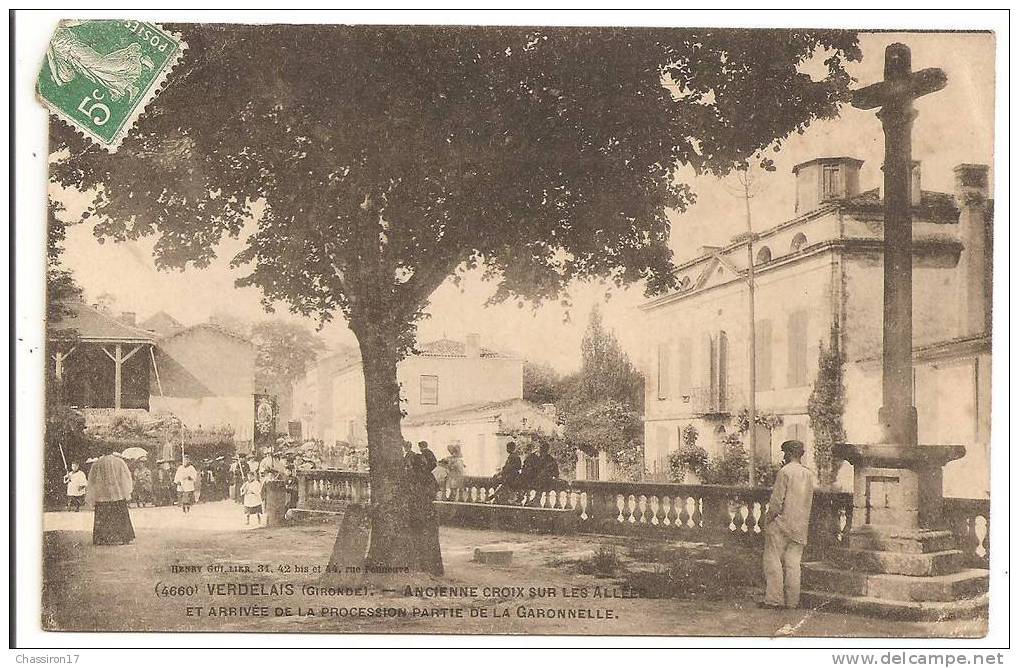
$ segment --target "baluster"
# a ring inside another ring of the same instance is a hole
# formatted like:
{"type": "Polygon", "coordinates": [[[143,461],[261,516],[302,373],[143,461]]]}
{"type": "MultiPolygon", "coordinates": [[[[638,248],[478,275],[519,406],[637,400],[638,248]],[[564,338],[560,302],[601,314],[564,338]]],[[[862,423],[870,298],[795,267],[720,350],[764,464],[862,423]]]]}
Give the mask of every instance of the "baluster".
{"type": "Polygon", "coordinates": [[[618,510],[617,522],[625,523],[626,519],[624,516],[625,503],[625,498],[621,495],[617,495],[616,499],[616,503],[618,510]]]}
{"type": "Polygon", "coordinates": [[[750,500],[750,515],[748,518],[748,534],[754,535],[760,533],[761,529],[761,523],[760,518],[763,517],[763,513],[764,503],[756,502],[750,500]]]}
{"type": "Polygon", "coordinates": [[[975,554],[983,560],[988,560],[989,554],[989,519],[981,515],[974,518],[975,532],[975,536],[977,540],[977,544],[975,550],[975,554]]]}
{"type": "Polygon", "coordinates": [[[666,527],[670,527],[673,526],[672,517],[673,511],[672,506],[673,498],[670,496],[664,495],[660,497],[662,510],[661,515],[661,524],[666,527]]]}
{"type": "Polygon", "coordinates": [[[965,553],[967,560],[971,560],[978,555],[976,551],[979,542],[976,532],[976,517],[970,517],[968,514],[959,518],[959,528],[962,534],[958,542],[958,547],[965,553]]]}
{"type": "Polygon", "coordinates": [[[648,516],[649,500],[646,495],[637,495],[636,500],[635,523],[640,524],[648,524],[649,522],[648,516]]]}
{"type": "Polygon", "coordinates": [[[637,521],[636,514],[638,510],[639,501],[636,495],[630,494],[628,498],[627,511],[627,522],[634,525],[637,521]]]}
{"type": "Polygon", "coordinates": [[[650,514],[650,525],[659,527],[660,523],[659,517],[660,507],[659,497],[657,495],[653,495],[649,498],[650,514]]]}
{"type": "Polygon", "coordinates": [[[680,529],[684,529],[688,528],[689,514],[687,508],[688,494],[684,493],[676,497],[675,502],[677,515],[675,525],[680,529]]]}
{"type": "Polygon", "coordinates": [[[589,501],[590,497],[586,491],[580,493],[580,500],[579,500],[581,512],[580,511],[580,516],[583,521],[588,521],[591,517],[589,510],[589,501]]]}
{"type": "Polygon", "coordinates": [[[689,502],[690,515],[689,526],[693,529],[698,529],[702,528],[703,522],[703,512],[701,508],[701,501],[699,496],[691,496],[689,502]]]}
{"type": "Polygon", "coordinates": [[[738,499],[737,502],[737,532],[741,535],[746,534],[748,528],[747,519],[750,513],[747,505],[742,499],[738,499]]]}

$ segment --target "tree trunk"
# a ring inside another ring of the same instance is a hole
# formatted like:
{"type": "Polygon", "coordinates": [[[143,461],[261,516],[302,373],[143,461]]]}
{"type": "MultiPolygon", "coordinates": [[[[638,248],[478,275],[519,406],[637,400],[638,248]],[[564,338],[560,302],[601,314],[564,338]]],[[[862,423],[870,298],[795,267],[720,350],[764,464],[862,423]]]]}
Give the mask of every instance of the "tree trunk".
{"type": "Polygon", "coordinates": [[[392,572],[392,569],[416,568],[408,539],[406,504],[401,484],[403,473],[400,391],[397,375],[397,365],[400,358],[397,335],[386,331],[380,327],[370,325],[358,334],[365,382],[366,417],[371,493],[371,530],[365,572],[392,572]]]}

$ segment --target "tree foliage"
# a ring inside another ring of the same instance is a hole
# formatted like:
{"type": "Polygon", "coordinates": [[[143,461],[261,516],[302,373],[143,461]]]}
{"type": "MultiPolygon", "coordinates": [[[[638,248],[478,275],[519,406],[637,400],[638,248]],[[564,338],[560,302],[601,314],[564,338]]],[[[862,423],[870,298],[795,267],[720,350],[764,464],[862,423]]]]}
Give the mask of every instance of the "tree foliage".
{"type": "Polygon", "coordinates": [[[641,414],[631,406],[608,399],[597,402],[573,405],[572,410],[563,418],[563,428],[566,439],[576,449],[591,455],[604,452],[613,466],[612,477],[623,480],[641,480],[645,473],[645,466],[643,442],[643,422],[641,414]]]}
{"type": "MultiPolygon", "coordinates": [[[[63,265],[62,256],[64,249],[63,245],[66,240],[67,223],[58,216],[66,210],[60,202],[50,200],[48,208],[47,231],[46,305],[47,326],[51,327],[59,322],[67,313],[65,303],[69,301],[80,301],[83,297],[83,291],[74,278],[72,272],[63,265]]],[[[69,334],[65,331],[61,337],[66,338],[69,334]]]]}
{"type": "Polygon", "coordinates": [[[251,329],[252,340],[258,346],[255,364],[255,382],[257,388],[274,389],[278,391],[289,388],[291,383],[303,376],[312,363],[325,351],[325,344],[308,327],[299,323],[273,318],[255,324],[251,329]]]}
{"type": "Polygon", "coordinates": [[[458,268],[483,264],[499,283],[498,297],[553,298],[574,278],[609,276],[619,284],[644,279],[652,293],[673,285],[665,209],[683,210],[693,199],[690,189],[674,179],[677,165],[723,174],[817,118],[832,117],[847,96],[846,61],[860,58],[854,33],[838,31],[680,30],[180,25],[190,48],[186,59],[116,154],[107,155],[55,120],[52,125],[53,151],[68,148],[71,156],[53,167],[56,181],[85,191],[101,187],[90,210],[98,218],[97,234],[121,239],[159,234],[155,250],[160,267],[206,266],[224,235],[238,235],[256,200],[265,201],[265,211],[238,262],[252,268],[243,284],[260,286],[267,300],[281,300],[299,312],[327,320],[342,312],[356,327],[363,316],[385,303],[395,329],[408,336],[430,293],[458,268]],[[828,76],[816,82],[797,69],[817,51],[828,51],[828,76]],[[259,81],[240,94],[226,94],[243,81],[259,81]]]}
{"type": "Polygon", "coordinates": [[[644,375],[634,367],[629,358],[622,349],[614,333],[606,329],[600,307],[596,304],[590,311],[588,325],[582,341],[582,365],[578,381],[578,398],[584,402],[611,400],[631,407],[639,412],[643,412],[644,398],[644,375]]]}
{"type": "Polygon", "coordinates": [[[820,484],[832,484],[837,473],[837,467],[832,455],[833,445],[845,441],[845,431],[843,423],[846,390],[844,382],[844,372],[845,358],[841,348],[839,324],[832,325],[828,346],[820,345],[819,350],[818,372],[808,402],[807,408],[809,425],[814,435],[814,458],[820,484]]]}
{"type": "Polygon", "coordinates": [[[562,398],[563,392],[563,378],[550,364],[525,361],[523,365],[523,399],[540,404],[554,404],[562,398]]]}

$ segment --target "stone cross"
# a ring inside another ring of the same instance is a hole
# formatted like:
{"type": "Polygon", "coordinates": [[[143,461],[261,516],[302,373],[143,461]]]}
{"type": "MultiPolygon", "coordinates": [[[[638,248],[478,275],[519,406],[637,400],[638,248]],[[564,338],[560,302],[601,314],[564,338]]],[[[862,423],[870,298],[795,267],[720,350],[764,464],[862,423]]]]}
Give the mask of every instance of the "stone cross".
{"type": "Polygon", "coordinates": [[[879,411],[883,442],[904,445],[917,445],[917,417],[912,398],[912,238],[910,182],[912,163],[911,139],[912,125],[917,113],[913,107],[913,99],[944,89],[947,79],[943,69],[933,68],[911,72],[911,51],[905,44],[892,43],[885,50],[884,80],[853,92],[852,105],[860,109],[880,108],[877,115],[881,121],[885,137],[884,178],[884,278],[882,406],[879,411]]]}

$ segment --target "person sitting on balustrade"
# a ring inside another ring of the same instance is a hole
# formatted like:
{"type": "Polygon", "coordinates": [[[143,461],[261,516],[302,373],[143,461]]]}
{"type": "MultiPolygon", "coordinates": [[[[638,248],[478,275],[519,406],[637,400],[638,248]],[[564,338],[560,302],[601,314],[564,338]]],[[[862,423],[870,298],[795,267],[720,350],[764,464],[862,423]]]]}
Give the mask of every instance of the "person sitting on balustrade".
{"type": "Polygon", "coordinates": [[[506,444],[507,458],[503,466],[493,477],[493,482],[497,485],[493,496],[494,503],[511,503],[516,499],[520,485],[522,462],[516,451],[517,447],[515,442],[511,441],[506,444]]]}
{"type": "Polygon", "coordinates": [[[531,452],[524,461],[522,467],[519,486],[525,495],[525,504],[537,505],[541,502],[542,494],[555,489],[559,479],[559,468],[557,463],[550,453],[548,443],[542,442],[536,451],[531,452]],[[535,494],[532,499],[529,492],[533,490],[535,494]]]}

